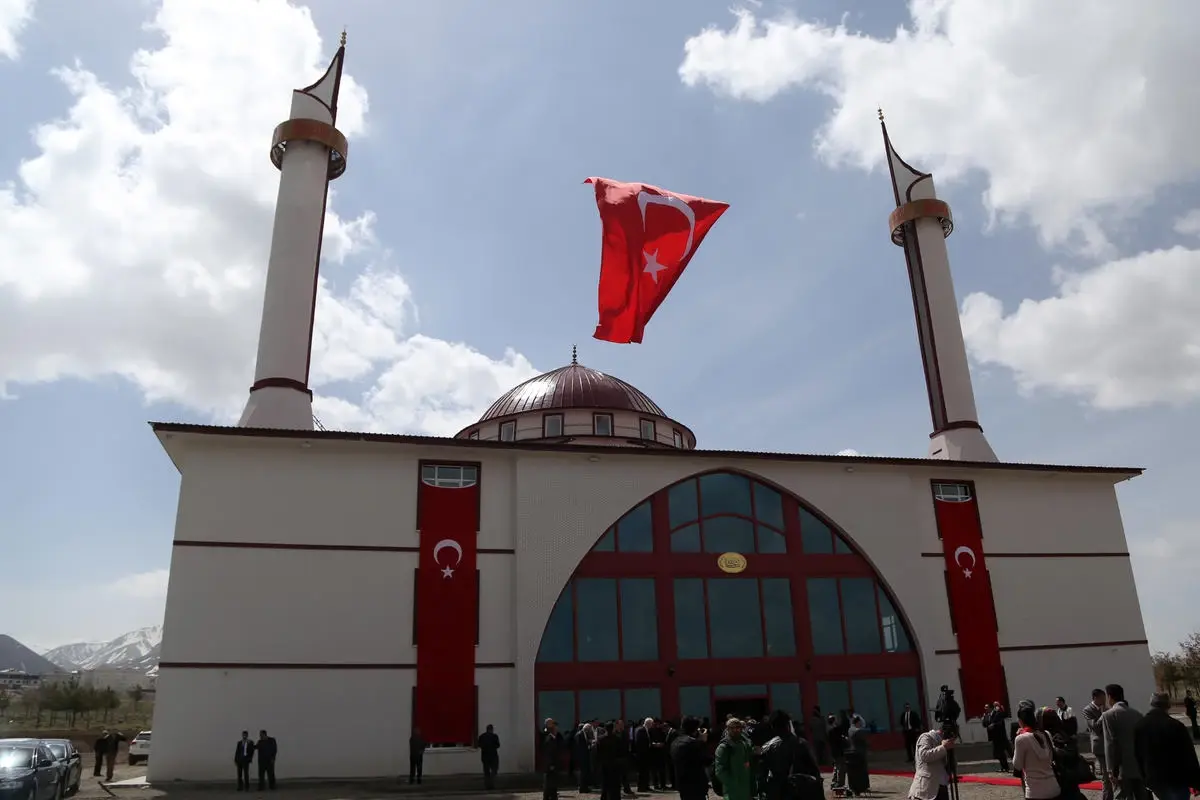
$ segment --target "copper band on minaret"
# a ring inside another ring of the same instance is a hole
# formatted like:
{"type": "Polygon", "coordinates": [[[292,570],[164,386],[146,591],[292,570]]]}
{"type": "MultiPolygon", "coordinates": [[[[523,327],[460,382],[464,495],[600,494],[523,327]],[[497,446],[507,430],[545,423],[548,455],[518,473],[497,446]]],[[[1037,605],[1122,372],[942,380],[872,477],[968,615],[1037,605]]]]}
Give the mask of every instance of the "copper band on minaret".
{"type": "Polygon", "coordinates": [[[944,237],[949,237],[954,228],[953,218],[948,204],[938,199],[923,199],[911,201],[899,207],[889,215],[888,223],[893,243],[899,246],[904,246],[905,240],[905,225],[910,222],[914,222],[919,219],[930,218],[937,220],[942,228],[944,237]]]}
{"type": "Polygon", "coordinates": [[[346,170],[346,160],[348,153],[348,143],[345,136],[332,125],[317,120],[300,118],[287,120],[277,126],[273,134],[270,156],[272,162],[277,169],[281,169],[289,142],[300,141],[312,142],[324,146],[330,151],[329,160],[328,180],[333,180],[341,176],[346,170]]]}

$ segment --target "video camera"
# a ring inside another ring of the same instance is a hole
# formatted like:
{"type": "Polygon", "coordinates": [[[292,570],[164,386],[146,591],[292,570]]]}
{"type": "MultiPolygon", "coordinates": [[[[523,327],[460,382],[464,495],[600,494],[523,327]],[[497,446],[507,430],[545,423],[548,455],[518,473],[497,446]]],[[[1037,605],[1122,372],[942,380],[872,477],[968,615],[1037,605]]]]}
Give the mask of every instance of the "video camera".
{"type": "Polygon", "coordinates": [[[955,691],[944,684],[940,689],[939,697],[935,707],[934,716],[936,721],[943,723],[943,729],[948,722],[957,730],[957,724],[962,712],[961,707],[955,698],[955,691]]]}

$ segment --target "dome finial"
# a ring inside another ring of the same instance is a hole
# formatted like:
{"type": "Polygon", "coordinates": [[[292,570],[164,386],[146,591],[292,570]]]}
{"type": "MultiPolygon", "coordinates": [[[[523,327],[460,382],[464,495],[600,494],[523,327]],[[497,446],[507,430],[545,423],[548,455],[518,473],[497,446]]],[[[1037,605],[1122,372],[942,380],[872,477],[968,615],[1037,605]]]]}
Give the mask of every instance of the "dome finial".
{"type": "Polygon", "coordinates": [[[572,349],[571,364],[573,365],[577,365],[577,345],[572,345],[572,349]]]}
{"type": "Polygon", "coordinates": [[[344,26],[341,33],[339,42],[341,47],[345,47],[347,42],[347,32],[344,26]]]}

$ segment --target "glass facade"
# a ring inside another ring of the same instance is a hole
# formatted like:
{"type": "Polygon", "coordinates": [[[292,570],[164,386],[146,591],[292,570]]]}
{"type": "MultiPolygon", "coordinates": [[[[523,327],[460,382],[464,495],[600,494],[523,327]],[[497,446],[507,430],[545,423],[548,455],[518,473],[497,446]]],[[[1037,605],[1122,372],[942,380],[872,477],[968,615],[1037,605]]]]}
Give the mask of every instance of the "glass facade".
{"type": "Polygon", "coordinates": [[[904,703],[920,708],[920,664],[897,606],[870,566],[830,521],[792,496],[737,472],[714,472],[684,480],[645,500],[604,531],[555,604],[542,637],[536,670],[538,715],[560,721],[693,715],[712,718],[720,710],[757,708],[756,702],[806,718],[815,703],[826,713],[855,709],[879,734],[893,734],[904,703]],[[738,553],[747,560],[744,571],[731,576],[717,566],[719,554],[738,553]]]}

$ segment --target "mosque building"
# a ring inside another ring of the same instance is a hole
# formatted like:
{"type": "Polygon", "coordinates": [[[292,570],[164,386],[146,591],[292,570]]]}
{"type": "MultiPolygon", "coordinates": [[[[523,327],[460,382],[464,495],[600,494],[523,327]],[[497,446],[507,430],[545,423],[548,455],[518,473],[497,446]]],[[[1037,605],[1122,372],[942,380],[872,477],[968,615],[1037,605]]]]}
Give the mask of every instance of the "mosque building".
{"type": "Polygon", "coordinates": [[[501,737],[501,772],[536,769],[535,732],[547,716],[565,727],[589,719],[755,716],[780,707],[800,717],[852,708],[875,730],[874,749],[899,748],[898,718],[906,703],[928,719],[941,685],[954,689],[964,708],[964,737],[982,738],[976,719],[986,703],[1067,696],[1078,708],[1094,687],[1117,681],[1135,698],[1153,691],[1150,655],[1115,491],[1140,469],[1011,463],[998,460],[978,420],[947,254],[953,216],[931,180],[898,157],[883,131],[896,203],[888,227],[907,264],[933,425],[926,459],[705,450],[694,432],[639,389],[576,361],[515,386],[454,438],[329,431],[314,425],[308,377],[322,226],[328,184],[347,168],[347,142],[335,126],[345,40],[324,77],[294,94],[290,118],[276,129],[270,156],[281,172],[255,379],[238,427],[154,422],[154,431],[181,475],[155,712],[150,781],[231,779],[230,750],[242,730],[266,729],[280,741],[280,776],[336,778],[399,775],[407,767],[406,741],[417,728],[430,743],[425,774],[478,773],[477,734],[490,723],[501,737]]]}

